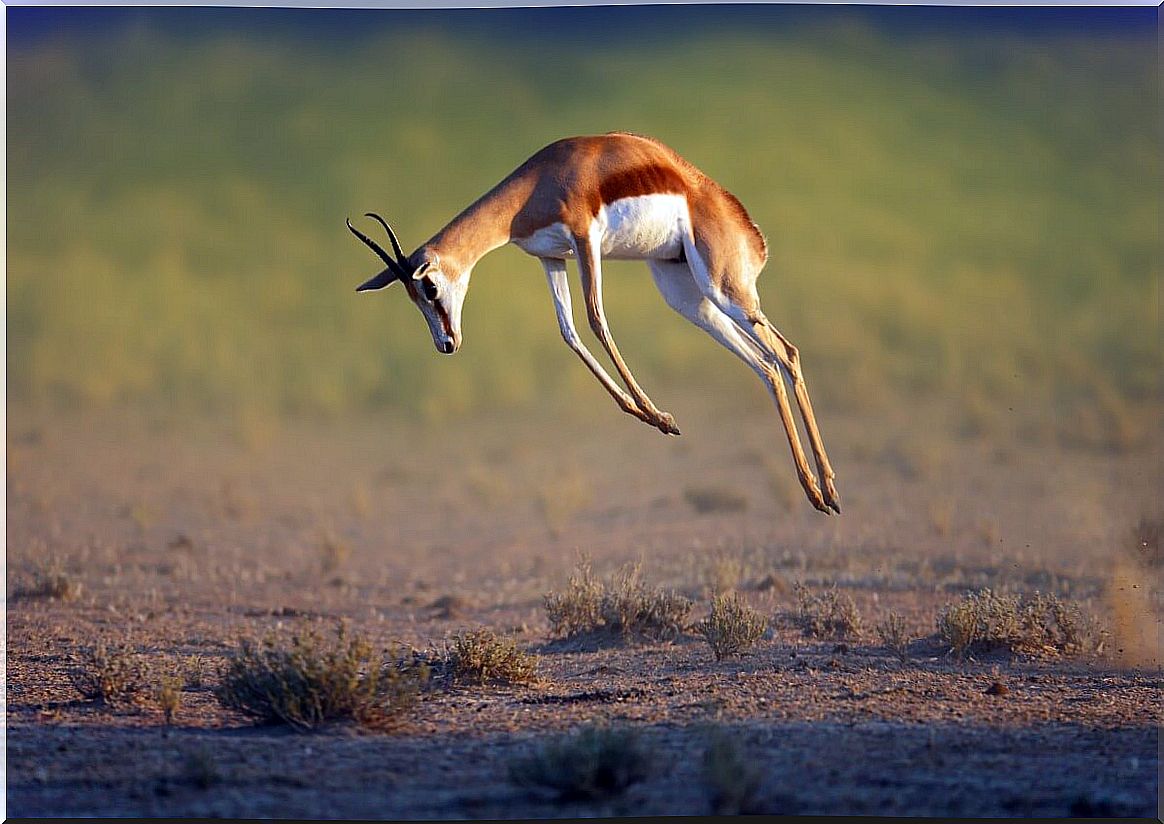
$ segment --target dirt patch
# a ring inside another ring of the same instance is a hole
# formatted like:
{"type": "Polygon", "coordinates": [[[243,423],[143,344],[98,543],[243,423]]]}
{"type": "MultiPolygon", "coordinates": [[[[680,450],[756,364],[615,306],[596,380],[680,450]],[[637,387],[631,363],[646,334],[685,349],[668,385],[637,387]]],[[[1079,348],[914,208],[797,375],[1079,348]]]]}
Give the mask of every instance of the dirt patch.
{"type": "MultiPolygon", "coordinates": [[[[728,434],[716,425],[716,403],[683,402],[684,438],[670,440],[601,410],[555,410],[457,424],[438,439],[420,437],[422,426],[402,419],[277,425],[261,444],[244,445],[216,423],[156,424],[129,416],[41,417],[10,409],[7,538],[8,602],[8,814],[16,816],[167,816],[399,818],[525,817],[707,813],[729,802],[704,753],[726,739],[759,775],[732,804],[767,813],[965,816],[1155,815],[1161,687],[1158,652],[1147,642],[1161,605],[1155,565],[1141,560],[1159,522],[1160,452],[1102,454],[1026,444],[1023,462],[999,462],[999,442],[939,436],[925,465],[901,472],[869,445],[870,431],[889,443],[905,436],[888,422],[829,420],[846,515],[832,519],[768,495],[772,465],[728,460],[741,449],[782,455],[773,419],[748,415],[728,434]],[[424,653],[484,626],[537,657],[537,680],[477,685],[436,678],[399,722],[386,730],[337,721],[310,735],[252,723],[219,703],[214,692],[241,636],[333,629],[341,619],[377,650],[424,653]],[[1102,648],[1084,654],[1020,654],[1004,648],[955,657],[937,636],[937,618],[946,604],[987,585],[999,593],[1051,593],[1096,615],[1107,634],[1102,648]],[[689,621],[672,639],[614,643],[554,639],[542,596],[565,588],[582,551],[601,578],[638,563],[643,583],[693,597],[689,621]],[[611,795],[577,802],[539,794],[512,781],[511,766],[589,725],[634,729],[641,751],[634,780],[611,795]],[[693,627],[727,591],[768,621],[763,635],[737,657],[718,661],[693,627]],[[102,703],[78,692],[76,671],[99,640],[143,666],[131,701],[102,703]],[[840,637],[806,633],[799,622],[801,592],[836,592],[863,617],[840,637]],[[548,455],[603,481],[568,508],[547,507],[546,462],[548,455]],[[685,493],[731,465],[731,489],[747,490],[748,507],[697,511],[685,493]],[[480,495],[454,469],[485,465],[505,500],[480,495]]],[[[944,417],[935,409],[928,431],[940,433],[944,417]]]]}

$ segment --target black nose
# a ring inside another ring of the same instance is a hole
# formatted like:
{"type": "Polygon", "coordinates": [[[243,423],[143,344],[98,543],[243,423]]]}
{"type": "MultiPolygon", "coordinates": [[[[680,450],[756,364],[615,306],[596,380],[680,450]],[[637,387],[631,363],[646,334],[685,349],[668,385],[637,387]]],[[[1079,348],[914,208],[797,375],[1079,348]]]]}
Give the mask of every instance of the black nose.
{"type": "Polygon", "coordinates": [[[442,353],[447,354],[452,354],[454,350],[454,346],[452,342],[448,341],[449,342],[443,342],[439,344],[439,348],[442,353]]]}

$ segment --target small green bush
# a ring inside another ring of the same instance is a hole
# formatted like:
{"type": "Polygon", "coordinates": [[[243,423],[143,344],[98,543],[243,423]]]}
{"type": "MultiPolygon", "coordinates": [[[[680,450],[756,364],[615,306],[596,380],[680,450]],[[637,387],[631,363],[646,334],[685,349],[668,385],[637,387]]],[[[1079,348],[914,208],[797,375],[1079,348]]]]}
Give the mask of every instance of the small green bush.
{"type": "Polygon", "coordinates": [[[510,767],[510,779],[519,786],[552,791],[561,801],[605,799],[620,794],[633,784],[643,780],[649,773],[650,755],[637,734],[630,730],[589,727],[576,733],[548,744],[532,756],[513,762],[510,767]]]}
{"type": "Polygon", "coordinates": [[[313,629],[293,635],[289,641],[271,633],[258,643],[243,639],[238,652],[225,669],[215,694],[220,703],[265,723],[286,723],[300,731],[312,730],[329,721],[350,720],[369,725],[387,722],[412,705],[428,676],[427,665],[406,666],[375,653],[370,642],[359,636],[349,637],[346,625],[341,624],[334,640],[323,638],[313,629]]]}
{"type": "Polygon", "coordinates": [[[762,788],[762,775],[749,754],[736,738],[721,730],[715,730],[710,736],[703,758],[703,776],[710,793],[711,808],[716,815],[729,815],[752,814],[760,812],[758,797],[762,788]]]}
{"type": "Polygon", "coordinates": [[[717,661],[740,654],[756,643],[763,635],[767,627],[767,620],[762,614],[748,606],[735,593],[717,595],[713,598],[709,617],[695,626],[696,631],[710,646],[717,661]]]}

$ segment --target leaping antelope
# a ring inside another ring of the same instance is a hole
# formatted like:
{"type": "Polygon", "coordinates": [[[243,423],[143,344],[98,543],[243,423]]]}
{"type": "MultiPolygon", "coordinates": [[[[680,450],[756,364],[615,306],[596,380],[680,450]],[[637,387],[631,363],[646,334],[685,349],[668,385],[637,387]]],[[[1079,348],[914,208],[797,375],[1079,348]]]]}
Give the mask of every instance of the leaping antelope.
{"type": "Polygon", "coordinates": [[[614,342],[603,310],[601,258],[645,260],[666,303],[744,361],[762,378],[776,403],[801,483],[813,507],[823,512],[841,512],[832,469],[812,409],[797,350],[762,314],[755,282],[767,259],[766,240],[739,200],[667,146],[649,137],[616,132],[603,135],[567,138],[542,148],[408,257],[384,218],[368,213],[386,229],[395,258],[347,221],[348,229],[382,259],[387,268],[358,287],[357,291],[381,289],[399,280],[428,323],[437,350],[448,355],[456,352],[462,342],[461,313],[473,266],[487,253],[510,242],[540,260],[547,276],[562,336],[624,411],[668,434],[680,434],[672,416],[658,409],[631,374],[614,342]],[[589,322],[630,393],[626,394],[581,342],[574,325],[565,259],[577,259],[589,322]],[[806,461],[781,374],[791,382],[823,486],[823,494],[806,461]]]}

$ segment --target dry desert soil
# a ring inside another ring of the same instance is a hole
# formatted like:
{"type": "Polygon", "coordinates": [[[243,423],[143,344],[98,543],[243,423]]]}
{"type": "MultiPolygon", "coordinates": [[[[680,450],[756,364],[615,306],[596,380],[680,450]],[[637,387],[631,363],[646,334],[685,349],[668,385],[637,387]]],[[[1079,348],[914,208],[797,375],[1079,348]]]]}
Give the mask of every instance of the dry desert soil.
{"type": "Polygon", "coordinates": [[[39,413],[10,407],[7,428],[7,813],[12,816],[183,816],[349,818],[490,818],[743,812],[957,816],[1157,816],[1161,675],[1158,651],[1161,471],[1159,437],[1116,452],[1071,445],[1036,430],[962,433],[942,409],[821,415],[844,506],[840,518],[815,513],[799,491],[774,414],[757,400],[740,419],[725,420],[725,398],[692,396],[668,403],[685,434],[669,439],[597,401],[577,409],[549,408],[447,421],[395,417],[283,422],[254,417],[195,421],[141,413],[39,413]],[[312,734],[253,722],[218,702],[214,688],[241,638],[314,626],[328,634],[343,619],[380,649],[436,650],[455,633],[488,626],[537,657],[538,680],[518,685],[433,684],[387,728],[335,722],[312,734]],[[638,562],[643,580],[692,599],[691,621],[706,617],[712,592],[732,590],[769,620],[769,630],[751,650],[720,662],[690,629],[665,642],[554,638],[542,596],[563,589],[582,554],[600,577],[638,562]],[[1100,645],[1077,654],[987,649],[960,658],[936,634],[942,607],[982,587],[1020,594],[1051,593],[1096,617],[1100,645]],[[587,724],[637,732],[644,775],[625,790],[596,798],[563,798],[512,782],[510,766],[587,724]],[[143,667],[130,700],[105,704],[80,692],[76,679],[96,643],[127,644],[143,667]],[[862,623],[832,638],[807,634],[797,620],[797,586],[851,597],[862,623]],[[755,776],[738,798],[713,767],[726,749],[755,776]],[[911,640],[901,661],[875,630],[892,612],[900,615],[911,640]],[[177,711],[168,725],[154,689],[165,672],[182,672],[177,711]]]}

